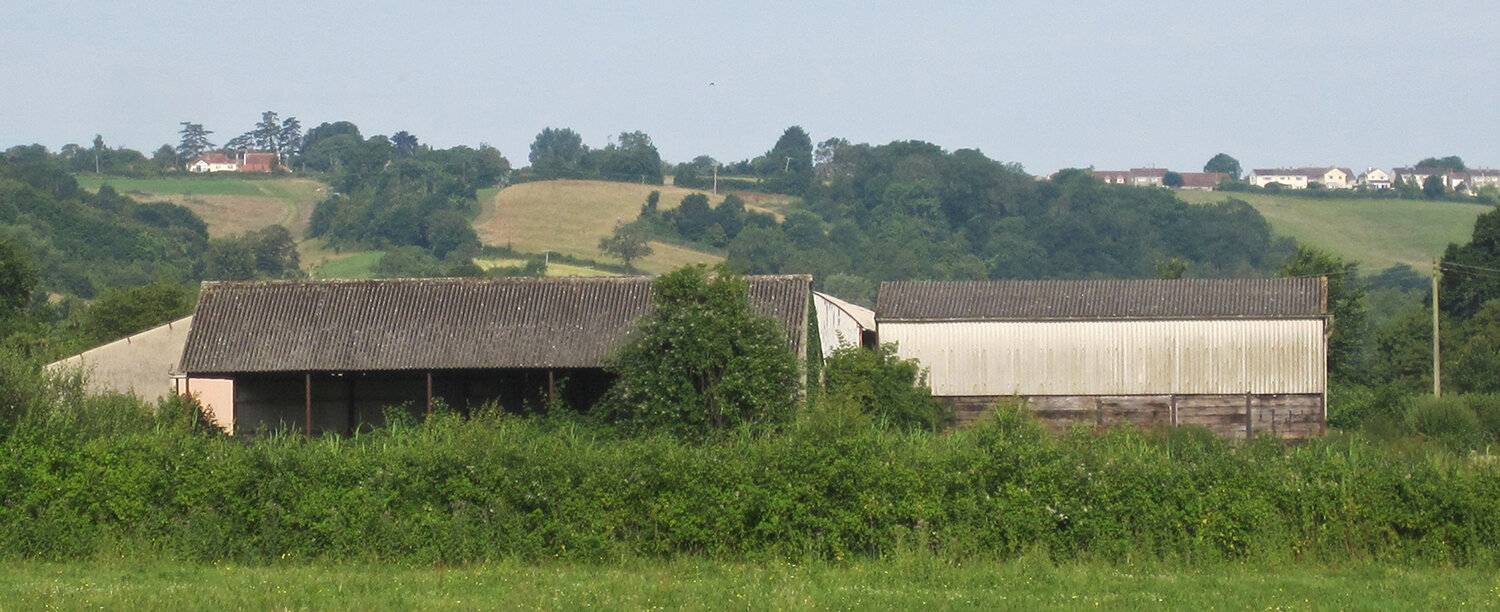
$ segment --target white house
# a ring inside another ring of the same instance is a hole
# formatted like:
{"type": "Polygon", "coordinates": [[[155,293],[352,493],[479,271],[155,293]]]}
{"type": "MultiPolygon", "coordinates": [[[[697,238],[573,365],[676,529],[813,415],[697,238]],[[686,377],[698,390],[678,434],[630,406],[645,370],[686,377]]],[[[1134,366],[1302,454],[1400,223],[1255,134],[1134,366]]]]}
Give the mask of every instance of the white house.
{"type": "Polygon", "coordinates": [[[221,152],[205,153],[199,156],[187,166],[187,171],[198,173],[223,172],[235,172],[239,170],[239,165],[238,161],[221,152]]]}
{"type": "Polygon", "coordinates": [[[1303,167],[1299,168],[1255,169],[1251,173],[1248,181],[1257,186],[1263,187],[1276,183],[1291,189],[1304,189],[1310,187],[1312,183],[1318,183],[1330,189],[1348,189],[1354,185],[1355,175],[1350,169],[1337,167],[1303,167]]]}
{"type": "Polygon", "coordinates": [[[1251,184],[1261,187],[1265,187],[1274,183],[1290,189],[1307,189],[1307,175],[1295,169],[1253,169],[1247,179],[1251,184]]]}
{"type": "Polygon", "coordinates": [[[1381,169],[1371,167],[1364,173],[1359,176],[1357,182],[1358,185],[1367,189],[1372,189],[1380,190],[1392,188],[1392,178],[1390,174],[1381,169]]]}

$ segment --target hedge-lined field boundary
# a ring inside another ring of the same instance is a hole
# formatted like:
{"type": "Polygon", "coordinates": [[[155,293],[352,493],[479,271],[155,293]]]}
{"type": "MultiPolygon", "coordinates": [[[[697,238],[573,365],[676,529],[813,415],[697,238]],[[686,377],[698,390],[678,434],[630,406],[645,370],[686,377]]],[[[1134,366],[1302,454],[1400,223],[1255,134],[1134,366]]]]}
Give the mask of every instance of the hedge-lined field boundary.
{"type": "Polygon", "coordinates": [[[1460,453],[1394,453],[1355,438],[1338,436],[1293,448],[1268,440],[1245,445],[1223,441],[1200,429],[1051,433],[1010,409],[975,428],[940,434],[883,430],[862,422],[807,415],[777,433],[737,434],[698,444],[662,437],[630,438],[570,418],[523,418],[488,412],[469,419],[446,415],[353,438],[271,437],[248,441],[188,430],[169,403],[156,418],[128,401],[94,398],[75,411],[17,420],[0,448],[0,556],[56,560],[139,554],[193,561],[273,562],[285,559],[367,562],[444,563],[550,558],[586,561],[692,556],[730,560],[872,558],[918,547],[950,559],[1007,557],[1043,551],[1059,560],[1192,562],[1227,559],[1493,564],[1500,546],[1500,465],[1460,453]]]}

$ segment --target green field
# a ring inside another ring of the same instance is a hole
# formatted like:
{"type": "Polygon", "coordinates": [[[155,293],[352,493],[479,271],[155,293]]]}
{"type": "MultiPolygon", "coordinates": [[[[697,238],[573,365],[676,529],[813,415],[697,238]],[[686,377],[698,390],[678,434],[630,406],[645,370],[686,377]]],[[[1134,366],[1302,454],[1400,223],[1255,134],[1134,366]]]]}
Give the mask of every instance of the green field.
{"type": "Polygon", "coordinates": [[[1475,217],[1492,209],[1487,205],[1412,200],[1336,198],[1319,199],[1258,193],[1178,191],[1178,198],[1193,204],[1206,204],[1234,198],[1248,202],[1268,220],[1276,233],[1294,238],[1299,242],[1334,252],[1342,257],[1360,262],[1363,273],[1373,273],[1399,263],[1410,265],[1424,273],[1430,270],[1433,259],[1440,256],[1449,243],[1467,241],[1471,235],[1475,217]]]}
{"type": "MultiPolygon", "coordinates": [[[[547,277],[576,276],[595,277],[602,276],[616,276],[616,273],[580,266],[554,262],[547,262],[547,277]]],[[[528,260],[522,259],[490,258],[475,258],[474,263],[486,270],[499,267],[520,267],[526,264],[528,260]]]]}
{"type": "MultiPolygon", "coordinates": [[[[651,191],[661,191],[660,209],[675,208],[686,195],[705,192],[675,187],[598,181],[560,180],[518,184],[496,192],[488,198],[481,197],[482,211],[475,223],[476,232],[485,244],[511,247],[520,252],[537,253],[548,251],[599,261],[616,261],[598,249],[599,240],[609,234],[617,224],[635,219],[651,191]]],[[[723,257],[676,246],[653,242],[654,254],[635,263],[643,271],[658,273],[691,263],[717,263],[723,257]]],[[[749,209],[776,214],[795,200],[786,196],[741,193],[749,209]]],[[[717,204],[719,199],[710,196],[711,203],[717,204]]]]}
{"type": "Polygon", "coordinates": [[[314,206],[326,193],[326,185],[312,179],[284,177],[278,178],[225,175],[137,178],[77,175],[76,179],[82,188],[96,192],[105,183],[120,193],[141,201],[169,201],[190,208],[206,222],[212,236],[227,236],[276,224],[284,225],[297,237],[301,237],[305,231],[314,206]]]}
{"type": "Polygon", "coordinates": [[[609,566],[509,562],[454,568],[290,564],[278,567],[207,566],[125,561],[65,564],[18,562],[0,564],[0,610],[43,609],[256,609],[404,610],[409,609],[690,609],[694,610],[867,609],[1101,609],[1262,610],[1353,609],[1383,610],[1492,609],[1500,606],[1500,573],[1480,568],[1407,568],[1374,565],[1333,568],[1326,567],[1213,565],[1185,570],[1091,564],[1054,565],[1045,561],[974,562],[959,565],[918,558],[807,565],[787,563],[742,564],[691,560],[617,563],[609,566]]]}

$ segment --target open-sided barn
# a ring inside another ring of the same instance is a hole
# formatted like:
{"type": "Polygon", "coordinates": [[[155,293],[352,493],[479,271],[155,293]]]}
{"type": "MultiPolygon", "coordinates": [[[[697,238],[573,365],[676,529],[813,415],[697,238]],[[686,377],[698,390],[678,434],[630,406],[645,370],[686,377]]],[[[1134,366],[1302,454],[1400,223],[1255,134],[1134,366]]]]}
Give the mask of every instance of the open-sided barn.
{"type": "Polygon", "coordinates": [[[997,400],[1018,396],[1040,417],[1059,426],[1070,422],[1204,425],[1225,436],[1247,437],[1264,433],[1292,439],[1321,435],[1325,427],[1327,291],[1325,278],[1298,279],[1227,279],[941,282],[893,282],[882,284],[876,314],[880,342],[898,342],[898,355],[919,360],[928,370],[933,393],[953,407],[960,420],[973,419],[997,400]]]}
{"type": "MultiPolygon", "coordinates": [[[[496,400],[508,408],[539,407],[554,397],[578,406],[590,405],[602,395],[611,378],[602,368],[653,305],[650,277],[615,278],[409,279],[359,281],[285,281],[204,283],[179,368],[178,390],[194,394],[209,389],[218,396],[204,398],[222,426],[232,432],[287,427],[310,432],[344,431],[383,423],[383,409],[404,403],[414,410],[430,409],[435,397],[461,409],[496,400]]],[[[788,346],[800,357],[805,355],[812,278],[805,276],[747,276],[752,310],[775,319],[786,333],[788,346]]]]}

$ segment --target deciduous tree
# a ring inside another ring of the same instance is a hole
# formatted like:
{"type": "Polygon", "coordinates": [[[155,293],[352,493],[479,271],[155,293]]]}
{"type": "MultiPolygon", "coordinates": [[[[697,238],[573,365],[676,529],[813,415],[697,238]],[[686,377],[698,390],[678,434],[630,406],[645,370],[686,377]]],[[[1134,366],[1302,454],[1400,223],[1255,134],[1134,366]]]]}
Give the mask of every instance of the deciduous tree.
{"type": "Polygon", "coordinates": [[[799,386],[797,362],[775,321],[752,313],[747,281],[721,264],[711,272],[701,265],[683,267],[653,280],[655,310],[644,318],[632,339],[611,359],[610,370],[618,376],[601,405],[603,413],[630,429],[638,431],[663,430],[696,439],[743,424],[786,422],[792,414],[799,386]]]}
{"type": "Polygon", "coordinates": [[[1367,332],[1366,325],[1367,310],[1365,285],[1360,278],[1357,262],[1346,262],[1333,254],[1311,247],[1299,246],[1298,251],[1282,266],[1281,275],[1287,277],[1302,277],[1323,276],[1327,278],[1328,295],[1327,299],[1331,330],[1328,343],[1328,366],[1331,375],[1347,380],[1355,376],[1364,363],[1360,351],[1363,338],[1367,332]]]}
{"type": "Polygon", "coordinates": [[[0,239],[0,319],[28,306],[39,279],[39,271],[32,256],[12,239],[0,239]]]}
{"type": "Polygon", "coordinates": [[[545,178],[554,178],[576,174],[587,152],[582,143],[581,136],[569,128],[554,128],[548,127],[538,134],[530,148],[529,160],[533,171],[539,176],[545,178]]]}
{"type": "Polygon", "coordinates": [[[599,243],[600,250],[620,258],[625,264],[627,268],[633,267],[634,260],[651,255],[655,251],[648,245],[648,237],[644,229],[636,224],[617,224],[610,236],[601,239],[599,243]]]}
{"type": "Polygon", "coordinates": [[[1205,164],[1203,172],[1222,172],[1228,174],[1231,179],[1238,180],[1242,171],[1239,161],[1225,153],[1218,153],[1205,164]]]}

